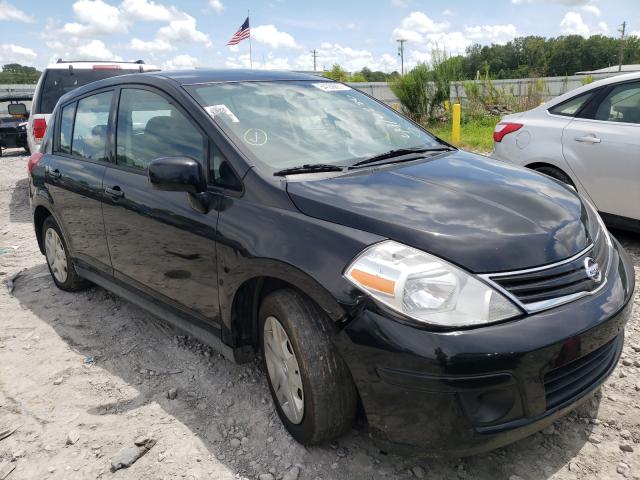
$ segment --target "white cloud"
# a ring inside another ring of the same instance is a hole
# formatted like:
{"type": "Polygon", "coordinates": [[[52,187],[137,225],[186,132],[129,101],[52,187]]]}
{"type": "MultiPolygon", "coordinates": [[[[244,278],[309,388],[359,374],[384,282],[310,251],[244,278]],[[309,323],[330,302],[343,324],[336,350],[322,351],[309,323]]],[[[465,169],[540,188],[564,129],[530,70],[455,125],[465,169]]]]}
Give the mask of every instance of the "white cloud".
{"type": "Polygon", "coordinates": [[[516,27],[512,24],[508,24],[506,25],[485,25],[465,27],[465,32],[468,38],[475,40],[484,40],[491,43],[503,44],[515,38],[518,34],[516,27]]]}
{"type": "Polygon", "coordinates": [[[163,69],[167,70],[188,69],[192,69],[201,65],[197,58],[187,54],[180,54],[164,63],[163,69]]]}
{"type": "Polygon", "coordinates": [[[582,10],[588,13],[594,14],[594,15],[598,16],[602,15],[600,10],[597,6],[593,5],[584,5],[583,7],[582,5],[582,10]]]}
{"type": "Polygon", "coordinates": [[[149,0],[124,0],[120,6],[120,10],[127,16],[127,20],[150,21],[170,21],[176,13],[176,8],[169,8],[149,0]]]}
{"type": "Polygon", "coordinates": [[[635,36],[640,38],[640,30],[636,30],[638,31],[633,31],[628,35],[632,36],[635,36]]]}
{"type": "Polygon", "coordinates": [[[607,23],[603,21],[602,21],[598,23],[599,34],[600,33],[604,35],[608,34],[609,30],[607,23]]]}
{"type": "Polygon", "coordinates": [[[224,7],[221,1],[219,0],[209,0],[209,5],[214,11],[219,13],[223,11],[224,7]]]}
{"type": "Polygon", "coordinates": [[[560,23],[560,27],[563,34],[572,35],[580,35],[587,38],[590,34],[590,30],[587,24],[583,21],[582,17],[579,13],[572,11],[566,13],[560,23]]]}
{"type": "Polygon", "coordinates": [[[157,33],[157,38],[172,42],[180,41],[185,42],[202,43],[207,46],[211,46],[211,41],[209,40],[209,36],[197,30],[195,17],[182,12],[179,18],[172,19],[169,24],[159,29],[157,33]]]}
{"type": "Polygon", "coordinates": [[[114,55],[105,45],[101,40],[94,39],[87,43],[79,45],[76,49],[77,59],[86,59],[109,60],[122,60],[121,56],[114,55]]]}
{"type": "Polygon", "coordinates": [[[13,44],[2,44],[0,47],[0,62],[4,64],[11,63],[32,64],[37,57],[37,54],[32,49],[13,44]]]}
{"type": "Polygon", "coordinates": [[[140,39],[136,38],[132,38],[125,48],[136,51],[149,52],[166,52],[176,49],[173,45],[167,41],[163,39],[157,38],[150,41],[144,41],[140,39]]]}
{"type": "Polygon", "coordinates": [[[421,33],[430,33],[445,31],[449,26],[449,22],[436,22],[422,12],[417,11],[412,13],[401,21],[401,28],[415,31],[421,33]]]}
{"type": "Polygon", "coordinates": [[[452,16],[454,14],[452,10],[448,9],[446,9],[442,11],[442,15],[445,16],[452,16]]]}
{"type": "Polygon", "coordinates": [[[0,0],[0,21],[5,20],[10,21],[12,20],[30,23],[34,21],[34,18],[23,11],[14,6],[5,0],[0,0]]]}
{"type": "Polygon", "coordinates": [[[297,48],[297,45],[293,37],[289,33],[278,31],[274,25],[262,25],[253,28],[251,32],[252,38],[258,42],[270,45],[273,48],[287,47],[288,48],[297,48]]]}
{"type": "Polygon", "coordinates": [[[395,7],[401,8],[405,8],[408,7],[411,2],[411,0],[391,0],[391,5],[395,7]]]}
{"type": "Polygon", "coordinates": [[[119,9],[100,0],[78,0],[73,5],[74,16],[79,21],[67,23],[62,27],[62,33],[70,35],[79,36],[108,35],[115,33],[126,33],[128,29],[128,25],[125,18],[121,14],[119,9]]]}
{"type": "Polygon", "coordinates": [[[571,6],[578,6],[585,5],[591,2],[591,0],[512,0],[512,4],[521,4],[544,3],[548,3],[564,5],[571,6]]]}

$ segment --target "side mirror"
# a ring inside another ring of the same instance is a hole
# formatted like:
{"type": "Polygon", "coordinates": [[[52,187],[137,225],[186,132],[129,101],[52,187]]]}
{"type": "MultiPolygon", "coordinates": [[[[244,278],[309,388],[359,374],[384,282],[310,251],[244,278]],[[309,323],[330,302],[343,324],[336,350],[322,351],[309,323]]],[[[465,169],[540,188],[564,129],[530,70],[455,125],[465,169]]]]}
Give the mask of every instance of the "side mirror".
{"type": "Polygon", "coordinates": [[[148,178],[153,188],[157,190],[170,191],[181,191],[193,194],[198,194],[206,191],[206,180],[203,174],[201,165],[196,161],[188,157],[162,157],[151,161],[148,168],[148,178]]]}
{"type": "Polygon", "coordinates": [[[25,104],[23,103],[12,103],[7,106],[7,110],[10,115],[15,116],[24,116],[28,115],[28,112],[25,104]]]}

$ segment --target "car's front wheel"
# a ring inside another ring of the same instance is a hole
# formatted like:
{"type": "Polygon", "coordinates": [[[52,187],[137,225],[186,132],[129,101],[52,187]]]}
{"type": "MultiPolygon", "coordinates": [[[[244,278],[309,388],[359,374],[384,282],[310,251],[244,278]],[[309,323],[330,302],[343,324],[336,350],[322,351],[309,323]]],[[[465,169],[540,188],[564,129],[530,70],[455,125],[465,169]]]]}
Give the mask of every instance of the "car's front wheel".
{"type": "Polygon", "coordinates": [[[271,293],[263,300],[259,313],[262,351],[270,389],[279,417],[292,436],[302,444],[317,444],[337,437],[347,432],[353,424],[356,415],[357,397],[355,386],[347,366],[335,350],[330,340],[331,325],[325,314],[312,302],[293,289],[283,289],[271,293]]]}
{"type": "Polygon", "coordinates": [[[47,264],[55,284],[59,288],[66,291],[75,291],[88,287],[90,283],[78,275],[74,268],[65,242],[59,227],[53,218],[54,217],[48,216],[43,223],[42,232],[42,238],[47,264]]]}

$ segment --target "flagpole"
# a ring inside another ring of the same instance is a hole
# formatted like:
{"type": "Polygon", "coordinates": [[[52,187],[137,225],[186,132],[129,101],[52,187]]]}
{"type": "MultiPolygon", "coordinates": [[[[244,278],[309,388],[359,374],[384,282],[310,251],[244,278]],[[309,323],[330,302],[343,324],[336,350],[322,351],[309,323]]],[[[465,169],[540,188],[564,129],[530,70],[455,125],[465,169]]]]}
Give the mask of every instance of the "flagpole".
{"type": "Polygon", "coordinates": [[[250,66],[251,70],[253,68],[252,63],[252,52],[251,33],[251,27],[250,16],[250,12],[248,9],[248,17],[247,17],[249,20],[249,37],[250,55],[250,66]]]}

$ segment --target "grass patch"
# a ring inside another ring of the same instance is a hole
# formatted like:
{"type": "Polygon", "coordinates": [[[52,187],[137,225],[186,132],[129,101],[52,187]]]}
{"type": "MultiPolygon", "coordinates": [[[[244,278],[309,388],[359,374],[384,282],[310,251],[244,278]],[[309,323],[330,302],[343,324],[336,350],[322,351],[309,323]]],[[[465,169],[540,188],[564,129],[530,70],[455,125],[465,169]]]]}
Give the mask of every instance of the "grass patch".
{"type": "MultiPolygon", "coordinates": [[[[487,117],[463,119],[461,127],[461,141],[458,146],[464,149],[484,153],[490,152],[493,147],[493,140],[492,136],[495,125],[500,121],[500,116],[485,116],[487,117]]],[[[426,128],[435,135],[446,141],[451,143],[451,122],[427,124],[426,128]]]]}

